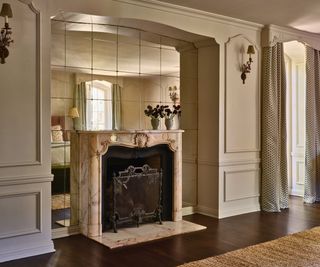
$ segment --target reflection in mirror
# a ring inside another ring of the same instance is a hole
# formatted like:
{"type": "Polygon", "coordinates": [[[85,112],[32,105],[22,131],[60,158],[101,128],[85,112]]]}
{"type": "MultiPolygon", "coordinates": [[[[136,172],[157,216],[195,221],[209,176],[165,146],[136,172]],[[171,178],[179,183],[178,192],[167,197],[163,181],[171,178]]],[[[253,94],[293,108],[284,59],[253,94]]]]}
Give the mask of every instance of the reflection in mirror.
{"type": "MultiPolygon", "coordinates": [[[[62,19],[52,19],[51,80],[51,125],[52,143],[51,147],[52,161],[52,172],[54,176],[52,187],[52,228],[78,225],[78,186],[76,178],[70,177],[70,163],[71,133],[75,130],[95,131],[108,130],[129,130],[152,129],[150,118],[145,116],[144,109],[148,106],[180,104],[179,97],[173,100],[170,96],[174,87],[176,95],[180,95],[180,56],[175,47],[187,45],[184,41],[178,40],[142,30],[111,24],[105,23],[91,24],[90,20],[72,21],[72,18],[80,17],[66,14],[64,18],[69,17],[69,22],[62,19]]],[[[160,129],[165,129],[164,121],[160,129]]]]}
{"type": "Polygon", "coordinates": [[[76,101],[75,105],[79,113],[79,117],[74,118],[75,130],[119,130],[121,123],[121,86],[105,81],[94,80],[90,82],[81,82],[77,87],[75,97],[76,101]],[[85,96],[81,97],[82,93],[85,96]]]}

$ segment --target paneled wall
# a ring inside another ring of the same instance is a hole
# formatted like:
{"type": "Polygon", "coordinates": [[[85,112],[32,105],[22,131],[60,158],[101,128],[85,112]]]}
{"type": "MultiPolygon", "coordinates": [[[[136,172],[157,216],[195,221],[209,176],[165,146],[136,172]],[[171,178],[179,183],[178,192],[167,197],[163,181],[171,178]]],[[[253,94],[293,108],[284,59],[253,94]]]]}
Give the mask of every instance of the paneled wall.
{"type": "Polygon", "coordinates": [[[219,201],[219,218],[249,212],[260,210],[259,200],[260,192],[260,169],[259,165],[260,159],[260,49],[258,44],[247,35],[243,34],[238,34],[229,37],[224,43],[224,87],[220,89],[220,103],[222,110],[220,117],[220,155],[219,186],[220,190],[219,201]],[[252,56],[251,72],[247,74],[247,78],[244,84],[240,78],[241,72],[241,66],[248,61],[249,57],[247,53],[247,47],[252,44],[256,52],[252,56]]]}
{"type": "Polygon", "coordinates": [[[0,99],[0,119],[1,123],[0,138],[0,262],[17,258],[35,255],[54,251],[53,244],[51,240],[50,199],[50,185],[52,178],[50,171],[49,137],[50,91],[49,52],[48,47],[50,38],[49,17],[47,13],[47,4],[43,1],[34,1],[34,5],[29,1],[7,0],[12,8],[14,17],[8,21],[13,31],[12,37],[15,41],[9,48],[10,54],[5,63],[0,65],[0,78],[1,82],[0,99]]]}
{"type": "MultiPolygon", "coordinates": [[[[138,19],[161,23],[187,31],[215,39],[214,44],[205,44],[201,42],[193,42],[197,50],[198,62],[187,60],[191,67],[198,70],[198,103],[197,108],[192,102],[183,113],[190,121],[182,122],[187,129],[184,135],[184,167],[187,171],[184,182],[196,188],[197,194],[189,193],[184,196],[185,202],[196,203],[196,211],[218,217],[224,217],[259,210],[260,157],[260,36],[262,25],[228,18],[217,17],[159,2],[149,1],[140,2],[133,0],[124,2],[112,1],[106,1],[102,3],[96,0],[90,2],[90,6],[85,0],[77,1],[77,5],[71,5],[61,0],[51,1],[53,11],[61,10],[103,16],[138,19]],[[252,70],[247,79],[246,84],[242,84],[240,66],[248,60],[248,56],[245,52],[249,44],[254,45],[256,52],[253,58],[252,70]],[[192,117],[197,112],[197,120],[192,117]],[[194,140],[197,130],[197,141],[194,140]],[[197,167],[197,179],[195,173],[197,167]]],[[[166,35],[173,33],[165,27],[158,27],[159,31],[166,35]]],[[[191,96],[196,98],[196,91],[188,90],[191,96]]],[[[190,83],[196,82],[194,78],[190,83]]]]}

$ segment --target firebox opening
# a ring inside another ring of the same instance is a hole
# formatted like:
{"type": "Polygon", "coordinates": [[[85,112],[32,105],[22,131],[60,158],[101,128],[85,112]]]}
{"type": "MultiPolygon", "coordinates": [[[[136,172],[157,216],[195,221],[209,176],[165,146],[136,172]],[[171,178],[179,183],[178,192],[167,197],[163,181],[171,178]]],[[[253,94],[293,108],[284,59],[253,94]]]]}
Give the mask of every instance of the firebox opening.
{"type": "MultiPolygon", "coordinates": [[[[112,214],[113,202],[113,196],[112,192],[113,182],[113,175],[118,175],[120,171],[125,171],[129,166],[140,167],[147,165],[153,169],[162,170],[162,185],[161,196],[162,216],[162,220],[167,221],[172,219],[173,176],[173,154],[166,144],[143,148],[131,148],[120,146],[111,146],[102,158],[102,225],[103,231],[107,231],[112,228],[112,223],[110,219],[112,214]]],[[[146,199],[144,200],[146,205],[152,200],[147,198],[152,197],[152,194],[146,194],[146,199]]],[[[119,207],[120,209],[124,210],[128,207],[119,207]]],[[[141,193],[136,188],[137,194],[141,193]]],[[[117,203],[117,205],[121,205],[121,203],[117,203]]]]}

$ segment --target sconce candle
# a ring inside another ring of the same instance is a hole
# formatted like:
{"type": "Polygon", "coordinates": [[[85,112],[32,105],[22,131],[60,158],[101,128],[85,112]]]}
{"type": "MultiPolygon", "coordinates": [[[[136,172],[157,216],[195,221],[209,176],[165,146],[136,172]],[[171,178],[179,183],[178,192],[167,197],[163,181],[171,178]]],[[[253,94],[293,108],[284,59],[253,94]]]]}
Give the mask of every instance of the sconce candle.
{"type": "Polygon", "coordinates": [[[0,63],[3,64],[5,63],[5,58],[7,58],[9,54],[9,51],[7,47],[11,46],[10,45],[13,41],[11,38],[11,36],[12,32],[10,26],[9,28],[8,18],[12,18],[14,16],[13,15],[10,4],[6,3],[3,3],[2,8],[0,14],[0,16],[5,18],[5,22],[4,26],[1,30],[0,35],[0,63]]]}
{"type": "Polygon", "coordinates": [[[247,64],[243,64],[241,70],[242,71],[241,78],[243,82],[244,85],[245,83],[246,77],[246,73],[250,73],[251,69],[251,65],[253,62],[251,55],[256,53],[255,52],[253,45],[249,45],[247,50],[247,54],[249,54],[249,60],[245,63],[247,64]]]}

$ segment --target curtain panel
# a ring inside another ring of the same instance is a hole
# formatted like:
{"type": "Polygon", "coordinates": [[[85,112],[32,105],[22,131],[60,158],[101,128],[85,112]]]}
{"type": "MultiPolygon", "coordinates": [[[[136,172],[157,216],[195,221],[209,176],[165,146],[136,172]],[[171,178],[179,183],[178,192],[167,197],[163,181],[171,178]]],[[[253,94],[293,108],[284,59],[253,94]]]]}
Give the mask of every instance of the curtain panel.
{"type": "Polygon", "coordinates": [[[262,160],[261,172],[261,209],[270,212],[279,212],[281,209],[288,208],[288,202],[289,198],[288,189],[287,160],[286,104],[286,74],[283,47],[283,43],[278,43],[272,47],[267,47],[263,48],[262,93],[262,134],[261,138],[262,152],[261,156],[262,160]]]}
{"type": "Polygon", "coordinates": [[[304,201],[308,203],[313,203],[320,200],[320,133],[319,129],[320,125],[320,51],[319,51],[308,46],[306,46],[306,141],[305,164],[305,169],[306,173],[305,178],[305,186],[304,201]]]}
{"type": "Polygon", "coordinates": [[[87,107],[86,104],[87,94],[86,83],[84,82],[82,82],[76,86],[74,93],[74,106],[77,107],[79,113],[79,117],[78,118],[74,118],[74,128],[77,130],[85,130],[87,129],[86,114],[87,107]]]}
{"type": "Polygon", "coordinates": [[[116,130],[120,130],[121,128],[122,115],[121,102],[121,93],[122,87],[117,84],[113,84],[112,87],[112,111],[113,115],[112,120],[112,129],[116,130]]]}

